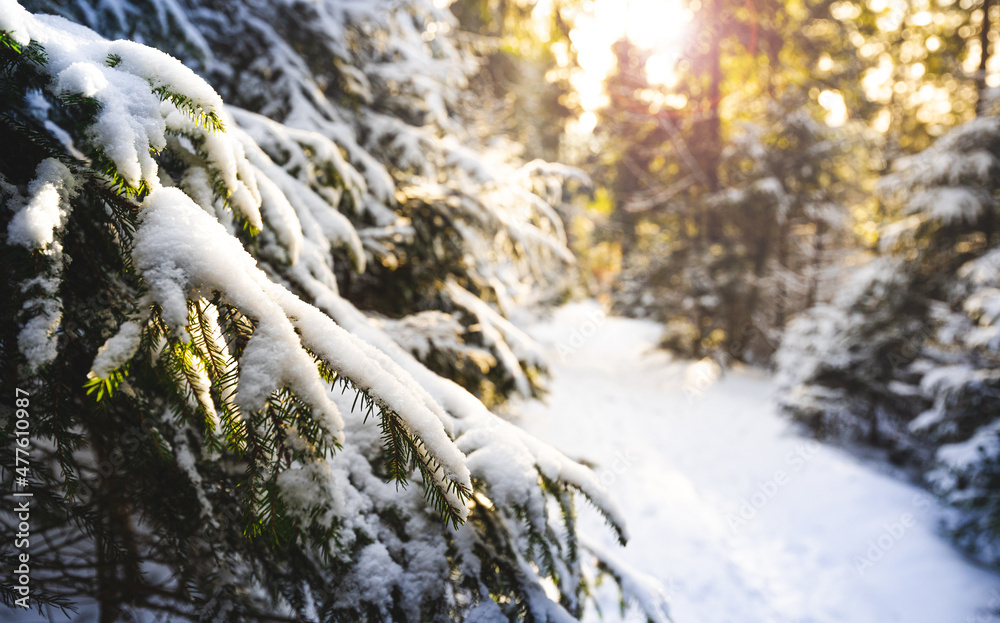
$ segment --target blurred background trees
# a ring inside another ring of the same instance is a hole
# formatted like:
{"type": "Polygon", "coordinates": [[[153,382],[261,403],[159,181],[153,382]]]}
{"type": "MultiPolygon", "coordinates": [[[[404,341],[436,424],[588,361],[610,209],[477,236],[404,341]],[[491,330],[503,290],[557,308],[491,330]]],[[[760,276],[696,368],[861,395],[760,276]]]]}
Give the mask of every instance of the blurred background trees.
{"type": "Polygon", "coordinates": [[[874,2],[675,2],[651,9],[638,0],[619,5],[637,21],[659,17],[684,24],[659,38],[650,35],[644,45],[641,29],[626,19],[625,31],[611,46],[614,59],[604,77],[603,100],[582,116],[593,115],[594,129],[582,160],[599,182],[592,208],[598,226],[596,236],[620,250],[622,275],[604,292],[623,312],[657,318],[668,325],[664,344],[688,355],[769,364],[789,317],[828,297],[836,285],[839,260],[874,250],[880,225],[896,217],[896,207],[877,198],[874,186],[898,158],[925,148],[950,128],[990,110],[992,78],[990,7],[971,3],[874,2]]]}
{"type": "Polygon", "coordinates": [[[1000,84],[1000,58],[995,54],[1000,6],[989,0],[742,1],[704,0],[595,2],[574,6],[530,5],[558,12],[569,27],[572,56],[555,60],[578,93],[560,158],[582,167],[596,182],[588,204],[570,215],[569,231],[590,291],[624,314],[657,319],[665,325],[661,344],[683,356],[778,368],[784,409],[825,439],[875,448],[957,508],[950,527],[958,542],[979,559],[996,565],[998,508],[993,493],[1000,454],[996,269],[995,256],[997,206],[996,91],[1000,84]]]}

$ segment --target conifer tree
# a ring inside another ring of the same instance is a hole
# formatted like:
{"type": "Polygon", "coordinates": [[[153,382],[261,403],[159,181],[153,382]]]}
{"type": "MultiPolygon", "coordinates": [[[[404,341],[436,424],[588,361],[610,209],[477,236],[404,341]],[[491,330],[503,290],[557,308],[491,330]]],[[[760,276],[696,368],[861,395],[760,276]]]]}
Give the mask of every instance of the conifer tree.
{"type": "Polygon", "coordinates": [[[878,257],[853,275],[832,304],[816,307],[792,323],[778,359],[783,378],[782,403],[790,413],[829,438],[858,442],[884,449],[892,460],[917,471],[929,487],[960,511],[951,517],[951,530],[961,546],[979,559],[994,565],[1000,562],[997,526],[1000,510],[994,494],[1000,449],[997,434],[1000,389],[997,290],[997,194],[1000,189],[1000,119],[985,116],[951,131],[922,153],[900,161],[881,187],[900,218],[882,229],[878,257]]]}
{"type": "Polygon", "coordinates": [[[802,38],[797,32],[820,21],[811,13],[784,11],[776,5],[721,2],[691,2],[692,28],[676,66],[673,86],[651,85],[643,73],[648,54],[626,41],[617,44],[618,65],[606,84],[611,100],[597,129],[612,137],[605,152],[626,265],[616,298],[620,309],[627,313],[653,317],[666,323],[663,345],[686,355],[768,364],[789,316],[821,297],[821,281],[830,259],[847,238],[847,210],[870,175],[865,171],[868,158],[859,151],[856,128],[831,129],[818,122],[823,110],[816,100],[819,90],[803,84],[802,38]]]}
{"type": "MultiPolygon", "coordinates": [[[[657,200],[655,191],[645,200],[656,208],[650,218],[657,232],[648,236],[628,269],[619,297],[625,308],[665,322],[664,346],[693,357],[710,354],[722,359],[767,364],[781,338],[785,322],[794,313],[812,305],[823,293],[827,268],[848,237],[846,206],[858,199],[856,160],[863,157],[850,130],[833,130],[815,120],[804,97],[790,93],[783,99],[772,103],[766,116],[756,123],[745,123],[730,137],[717,167],[721,190],[708,194],[693,170],[674,165],[670,185],[660,185],[656,191],[667,198],[657,200]],[[705,217],[713,213],[722,227],[710,243],[705,217]]],[[[684,148],[683,143],[670,154],[680,160],[677,151],[684,148]]]]}
{"type": "Polygon", "coordinates": [[[335,202],[357,231],[364,254],[333,250],[344,259],[335,270],[341,294],[366,311],[383,316],[384,327],[435,368],[490,402],[502,400],[512,389],[526,395],[536,392],[544,363],[522,334],[507,335],[509,326],[456,302],[454,284],[484,300],[503,315],[519,304],[558,297],[568,284],[566,265],[572,261],[557,210],[569,188],[587,184],[580,172],[535,161],[524,163],[510,157],[515,147],[492,139],[490,128],[480,128],[463,115],[489,107],[482,97],[471,103],[464,91],[480,66],[453,16],[430,1],[351,3],[297,1],[280,5],[252,0],[237,3],[191,0],[178,4],[147,0],[57,2],[30,0],[26,6],[75,18],[109,38],[124,37],[150,41],[203,74],[232,108],[240,124],[276,164],[335,202]],[[365,271],[342,270],[363,254],[365,271]],[[447,313],[404,320],[407,315],[438,310],[447,313]],[[342,183],[342,192],[328,189],[342,183]]]}
{"type": "MultiPolygon", "coordinates": [[[[150,42],[143,25],[162,26],[208,76],[233,79],[220,89],[256,111],[226,106],[213,88],[173,57],[130,40],[109,40],[63,19],[28,13],[12,0],[0,3],[0,133],[7,148],[0,157],[3,241],[0,250],[6,292],[0,317],[4,386],[27,393],[22,411],[4,411],[0,439],[9,448],[26,420],[31,430],[28,483],[34,497],[31,545],[32,605],[97,610],[101,621],[127,620],[148,613],[176,620],[272,621],[574,620],[588,591],[582,548],[575,533],[574,493],[585,494],[624,540],[623,522],[592,472],[494,415],[477,398],[416,360],[443,344],[461,354],[476,350],[457,336],[470,330],[446,312],[465,309],[511,374],[536,353],[514,326],[480,298],[488,289],[501,302],[528,272],[544,283],[544,265],[564,252],[542,180],[550,169],[539,162],[510,176],[491,177],[473,141],[462,143],[444,102],[398,63],[437,63],[445,84],[463,58],[445,45],[424,57],[413,52],[421,16],[448,17],[428,3],[402,9],[293,2],[262,22],[267,7],[253,3],[206,3],[201,11],[176,3],[83,3],[61,8],[150,42]],[[392,242],[433,229],[414,254],[425,259],[450,237],[437,222],[449,208],[462,214],[449,222],[460,246],[495,243],[507,251],[498,262],[441,251],[439,280],[414,283],[402,316],[369,318],[341,291],[407,295],[390,273],[361,273],[366,264],[392,265],[392,242]],[[267,32],[268,56],[241,65],[250,32],[267,32]],[[325,35],[312,41],[306,28],[293,46],[278,34],[293,16],[325,35]],[[344,82],[321,90],[313,63],[327,63],[344,82]],[[353,53],[372,60],[369,77],[353,53]],[[222,44],[240,26],[250,30],[222,44]],[[435,124],[404,123],[436,116],[435,124]]],[[[17,586],[3,584],[0,599],[16,606],[17,586]]],[[[667,620],[662,604],[646,602],[651,618],[667,620]]],[[[6,567],[17,558],[7,538],[1,554],[6,567]]],[[[11,491],[16,473],[4,469],[2,486],[11,491]]]]}

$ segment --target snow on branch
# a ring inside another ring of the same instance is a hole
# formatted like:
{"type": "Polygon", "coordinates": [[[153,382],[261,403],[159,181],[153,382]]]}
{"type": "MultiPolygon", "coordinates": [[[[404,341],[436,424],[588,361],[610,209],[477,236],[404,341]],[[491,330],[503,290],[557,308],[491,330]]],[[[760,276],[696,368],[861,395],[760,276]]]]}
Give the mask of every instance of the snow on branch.
{"type": "MultiPolygon", "coordinates": [[[[277,120],[239,108],[227,108],[215,89],[176,59],[139,43],[107,40],[60,17],[30,14],[12,0],[0,0],[0,28],[6,48],[34,82],[22,89],[20,104],[51,133],[24,133],[53,152],[20,187],[1,179],[0,196],[15,209],[5,243],[45,258],[43,274],[21,284],[29,299],[18,345],[29,368],[43,373],[51,365],[68,365],[62,306],[66,288],[62,254],[98,265],[106,248],[116,255],[100,283],[122,308],[86,337],[99,340],[89,353],[88,400],[110,413],[119,403],[141,405],[144,412],[123,411],[150,429],[157,451],[170,458],[193,488],[200,515],[213,518],[199,528],[208,550],[224,545],[212,532],[231,528],[214,513],[226,505],[243,508],[243,536],[316,547],[326,559],[349,557],[349,568],[334,579],[324,575],[310,590],[354,586],[336,598],[358,611],[384,597],[370,583],[386,579],[366,571],[384,570],[402,587],[425,572],[405,568],[419,557],[401,550],[393,529],[440,552],[450,542],[462,573],[497,567],[508,556],[516,562],[480,594],[512,591],[538,619],[573,620],[541,587],[544,578],[558,579],[565,603],[576,603],[580,577],[570,499],[579,491],[603,513],[619,540],[625,541],[625,521],[592,471],[498,417],[471,393],[430,370],[339,292],[334,250],[345,249],[358,275],[373,259],[355,225],[404,230],[399,204],[423,194],[437,216],[460,206],[469,209],[457,227],[469,261],[461,278],[440,280],[440,299],[474,317],[523,394],[531,394],[525,366],[543,366],[543,355],[532,341],[472,291],[493,289],[499,301],[554,263],[571,262],[559,216],[541,194],[560,195],[550,178],[576,174],[535,163],[520,171],[447,137],[447,100],[428,98],[435,85],[414,82],[411,92],[426,99],[427,127],[420,142],[440,169],[433,180],[415,179],[411,197],[401,193],[403,172],[375,145],[358,140],[357,119],[313,89],[308,101],[300,99],[303,80],[287,92],[293,102],[277,120]],[[382,491],[386,481],[403,487],[418,479],[426,501],[382,491]],[[424,516],[429,507],[459,532],[431,529],[424,516]],[[237,486],[217,484],[220,473],[236,478],[237,486]],[[400,507],[414,515],[399,526],[400,507]],[[442,187],[441,201],[428,195],[442,187]]],[[[398,28],[403,40],[382,51],[419,64],[423,52],[404,43],[422,36],[395,11],[366,12],[359,2],[342,19],[379,16],[398,28]]],[[[367,75],[374,91],[413,73],[383,58],[367,75]]],[[[456,50],[431,46],[443,67],[457,62],[456,50]]],[[[485,572],[448,590],[459,591],[487,581],[485,572]]],[[[316,9],[328,23],[339,19],[321,2],[316,9]]],[[[437,78],[456,88],[462,81],[442,70],[437,78]]],[[[293,46],[276,45],[274,53],[295,55],[293,46]]],[[[448,21],[447,13],[427,8],[429,15],[448,21]]]]}

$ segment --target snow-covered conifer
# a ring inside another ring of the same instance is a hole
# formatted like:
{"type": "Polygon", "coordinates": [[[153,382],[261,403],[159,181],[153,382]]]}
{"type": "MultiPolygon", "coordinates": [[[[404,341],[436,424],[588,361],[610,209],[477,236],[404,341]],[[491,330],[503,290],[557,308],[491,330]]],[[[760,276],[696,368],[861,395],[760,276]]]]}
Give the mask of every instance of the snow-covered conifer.
{"type": "MultiPolygon", "coordinates": [[[[101,30],[169,48],[212,82],[162,51],[126,39],[110,40],[64,18],[30,13],[12,0],[0,0],[0,115],[4,281],[10,294],[1,302],[5,385],[28,391],[33,445],[30,485],[36,496],[33,603],[101,608],[102,621],[153,613],[179,620],[571,620],[581,612],[587,589],[574,522],[575,492],[587,496],[624,540],[622,520],[594,473],[500,418],[450,378],[468,380],[447,364],[432,372],[433,352],[471,359],[482,377],[502,367],[497,393],[529,392],[540,351],[502,315],[516,303],[558,286],[568,255],[553,205],[562,200],[561,169],[534,162],[521,166],[462,132],[449,98],[475,64],[448,31],[454,21],[432,2],[117,2],[37,3],[101,30]]],[[[9,413],[1,426],[8,443],[19,418],[9,413]]],[[[6,585],[1,596],[8,605],[19,596],[6,585]]]]}
{"type": "MultiPolygon", "coordinates": [[[[644,240],[645,248],[634,254],[619,288],[619,304],[631,313],[653,317],[665,323],[664,347],[691,356],[710,354],[721,359],[768,365],[790,315],[811,305],[826,294],[829,266],[846,239],[846,206],[857,198],[850,161],[857,143],[848,129],[834,130],[814,120],[802,97],[790,96],[770,104],[766,117],[756,124],[745,124],[729,140],[720,162],[721,188],[709,193],[700,188],[698,168],[676,175],[672,182],[649,191],[648,206],[637,211],[650,210],[650,221],[658,225],[658,231],[644,240]],[[706,237],[708,219],[717,221],[715,240],[706,237]]],[[[674,149],[682,152],[683,142],[676,136],[674,149]]]]}
{"type": "Polygon", "coordinates": [[[832,304],[816,307],[793,322],[778,358],[783,378],[782,402],[788,411],[830,437],[853,440],[887,449],[892,459],[922,473],[928,485],[958,510],[950,524],[958,543],[979,558],[993,564],[1000,562],[997,525],[1000,509],[995,494],[1000,453],[997,428],[1000,411],[1000,356],[996,226],[1000,169],[1000,119],[987,116],[958,127],[920,154],[902,160],[881,185],[887,201],[899,216],[882,230],[879,257],[853,272],[832,304]]]}

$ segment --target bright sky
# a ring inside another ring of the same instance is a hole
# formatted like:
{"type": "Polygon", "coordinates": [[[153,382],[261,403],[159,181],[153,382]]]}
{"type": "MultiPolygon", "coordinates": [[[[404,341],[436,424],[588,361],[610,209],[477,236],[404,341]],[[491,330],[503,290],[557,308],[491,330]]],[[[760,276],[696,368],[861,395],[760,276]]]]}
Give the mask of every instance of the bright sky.
{"type": "Polygon", "coordinates": [[[579,94],[581,106],[584,110],[580,120],[580,129],[586,132],[592,129],[596,123],[595,111],[607,103],[602,83],[614,66],[615,59],[610,46],[625,35],[638,46],[654,51],[647,64],[647,74],[651,82],[670,86],[676,79],[673,71],[693,16],[683,5],[682,0],[589,0],[583,3],[583,8],[570,35],[571,40],[578,53],[580,68],[570,79],[579,94]]]}

